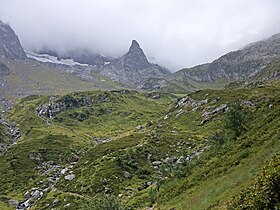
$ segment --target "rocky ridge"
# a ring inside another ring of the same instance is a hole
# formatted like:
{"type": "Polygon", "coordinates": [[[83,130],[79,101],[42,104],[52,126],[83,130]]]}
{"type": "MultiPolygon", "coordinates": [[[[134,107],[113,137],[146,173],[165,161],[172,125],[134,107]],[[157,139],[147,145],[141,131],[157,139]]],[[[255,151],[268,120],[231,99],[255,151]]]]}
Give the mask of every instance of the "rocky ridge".
{"type": "Polygon", "coordinates": [[[13,30],[9,25],[4,23],[1,20],[0,22],[0,58],[4,59],[2,60],[9,59],[13,59],[11,60],[18,59],[26,59],[27,57],[21,45],[18,37],[13,30]]]}
{"type": "Polygon", "coordinates": [[[135,40],[133,40],[128,52],[120,58],[118,58],[103,66],[100,71],[102,75],[107,76],[114,80],[125,83],[135,84],[139,84],[144,80],[150,78],[161,78],[167,76],[169,73],[169,71],[155,64],[151,64],[147,59],[143,51],[140,47],[139,43],[135,40]]]}
{"type": "MultiPolygon", "coordinates": [[[[91,72],[86,71],[89,69],[93,70],[99,73],[104,76],[108,77],[113,80],[119,82],[134,85],[139,85],[145,80],[151,78],[162,78],[170,74],[168,70],[156,64],[150,63],[147,58],[137,41],[133,40],[128,52],[120,58],[116,58],[106,57],[96,52],[92,52],[91,50],[82,49],[74,50],[67,52],[62,52],[60,53],[54,50],[46,49],[41,50],[36,52],[43,55],[45,54],[57,57],[58,60],[65,59],[70,59],[83,65],[83,64],[90,65],[86,67],[84,66],[75,66],[71,69],[80,76],[82,71],[83,77],[90,78],[91,72]]],[[[63,65],[58,65],[52,64],[59,68],[63,65]]]]}
{"type": "Polygon", "coordinates": [[[246,80],[254,76],[264,68],[270,63],[276,59],[280,57],[280,34],[276,34],[268,39],[253,43],[246,46],[242,49],[235,51],[230,52],[222,56],[216,60],[211,63],[201,65],[191,68],[183,69],[169,76],[169,80],[174,80],[183,81],[187,78],[193,80],[197,82],[212,82],[219,79],[223,79],[231,81],[234,80],[246,80]]]}

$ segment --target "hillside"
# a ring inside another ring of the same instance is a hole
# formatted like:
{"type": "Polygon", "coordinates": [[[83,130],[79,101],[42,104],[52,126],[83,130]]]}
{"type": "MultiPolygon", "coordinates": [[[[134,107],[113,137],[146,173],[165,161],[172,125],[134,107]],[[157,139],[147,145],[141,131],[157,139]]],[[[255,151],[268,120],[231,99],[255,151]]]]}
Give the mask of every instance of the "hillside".
{"type": "Polygon", "coordinates": [[[1,89],[1,95],[9,99],[13,99],[30,95],[35,94],[43,94],[66,93],[73,91],[80,91],[102,89],[117,89],[123,85],[116,83],[109,79],[90,69],[87,78],[83,77],[83,71],[79,72],[72,72],[73,70],[68,67],[56,65],[55,66],[42,64],[42,63],[32,60],[26,59],[25,61],[17,60],[11,61],[1,64],[0,74],[2,74],[0,79],[1,89]]]}
{"type": "MultiPolygon", "coordinates": [[[[139,93],[132,91],[101,91],[76,93],[59,96],[32,96],[19,100],[7,117],[10,122],[14,122],[16,127],[20,128],[21,136],[14,145],[1,155],[0,179],[2,183],[0,190],[2,195],[0,207],[13,209],[11,205],[17,205],[20,210],[32,205],[34,209],[54,208],[59,209],[102,209],[104,205],[122,205],[135,209],[142,209],[151,205],[158,209],[225,209],[236,205],[240,208],[255,197],[247,189],[254,185],[254,181],[264,166],[273,176],[272,182],[279,183],[277,163],[278,159],[276,155],[279,151],[279,100],[279,82],[267,86],[241,89],[215,90],[204,90],[179,98],[173,95],[160,93],[139,93]],[[235,113],[241,113],[237,117],[243,124],[234,125],[235,113]],[[246,195],[242,199],[237,195],[246,195]]],[[[268,202],[265,198],[267,191],[257,190],[264,199],[251,204],[256,208],[268,202]]],[[[268,185],[274,199],[280,195],[277,186],[268,185]]],[[[276,198],[271,205],[280,205],[276,198]]],[[[261,178],[262,182],[267,183],[266,177],[261,178]]]]}
{"type": "Polygon", "coordinates": [[[276,59],[276,60],[272,62],[268,65],[251,79],[252,82],[267,82],[276,81],[280,79],[280,59],[276,59]]]}
{"type": "Polygon", "coordinates": [[[99,54],[86,49],[79,49],[61,53],[51,50],[43,50],[39,51],[36,57],[32,56],[33,53],[27,55],[38,60],[42,60],[41,56],[42,57],[52,56],[57,58],[58,62],[63,62],[63,59],[67,59],[74,62],[78,62],[79,65],[87,65],[96,70],[100,74],[113,80],[114,81],[126,84],[129,84],[135,89],[139,88],[137,86],[141,85],[144,80],[151,78],[162,78],[170,74],[170,73],[167,69],[156,64],[153,64],[149,62],[144,52],[141,48],[139,44],[136,40],[132,40],[132,42],[127,53],[120,57],[115,58],[102,56],[99,54]]]}
{"type": "Polygon", "coordinates": [[[143,51],[140,47],[139,43],[135,40],[133,40],[130,47],[128,52],[124,55],[111,61],[107,64],[101,67],[100,73],[116,81],[126,83],[138,85],[142,83],[145,79],[152,78],[162,78],[170,74],[170,73],[167,69],[163,68],[158,65],[150,63],[147,59],[143,51]]]}
{"type": "Polygon", "coordinates": [[[1,99],[0,103],[3,104],[4,102],[2,98],[6,100],[14,100],[18,98],[34,94],[51,94],[68,93],[74,91],[81,91],[103,89],[109,90],[123,88],[123,87],[130,88],[130,86],[118,83],[113,81],[107,77],[102,75],[91,66],[81,64],[68,59],[69,60],[55,60],[49,56],[42,56],[38,59],[39,55],[35,54],[26,53],[21,44],[18,37],[12,28],[7,24],[0,21],[0,95],[1,99]]]}
{"type": "Polygon", "coordinates": [[[117,58],[108,58],[92,50],[86,49],[53,51],[46,48],[37,53],[23,49],[17,35],[9,25],[0,22],[0,209],[35,210],[47,209],[116,210],[161,210],[260,209],[275,210],[280,208],[280,57],[280,33],[265,40],[250,44],[237,51],[229,52],[212,62],[170,73],[167,69],[156,64],[150,63],[137,41],[133,40],[127,53],[117,58]]]}
{"type": "Polygon", "coordinates": [[[252,43],[239,50],[230,52],[224,55],[210,63],[203,64],[190,68],[186,68],[173,73],[164,78],[164,82],[160,79],[148,80],[144,82],[142,89],[149,90],[159,90],[165,92],[171,89],[176,92],[191,91],[208,88],[214,89],[218,89],[222,88],[228,84],[237,81],[247,81],[257,77],[258,74],[264,74],[266,67],[277,60],[279,60],[280,54],[280,34],[276,34],[267,39],[252,43]]]}

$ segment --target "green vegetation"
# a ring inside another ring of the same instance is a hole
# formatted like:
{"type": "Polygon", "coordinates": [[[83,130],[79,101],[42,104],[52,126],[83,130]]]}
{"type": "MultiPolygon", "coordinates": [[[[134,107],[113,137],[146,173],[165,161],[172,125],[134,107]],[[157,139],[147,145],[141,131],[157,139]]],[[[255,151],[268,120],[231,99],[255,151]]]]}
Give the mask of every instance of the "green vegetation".
{"type": "Polygon", "coordinates": [[[122,206],[118,200],[115,197],[106,195],[101,197],[100,197],[84,205],[81,209],[86,210],[106,210],[110,209],[111,210],[125,210],[126,208],[122,206]]]}
{"type": "Polygon", "coordinates": [[[1,155],[0,168],[1,193],[0,206],[8,206],[11,199],[23,201],[23,194],[32,188],[44,186],[51,175],[46,173],[47,169],[42,169],[42,164],[51,161],[50,165],[59,166],[58,172],[66,168],[70,170],[44,192],[42,198],[33,203],[34,209],[143,209],[149,206],[158,209],[272,209],[279,208],[279,166],[280,134],[279,130],[280,122],[280,87],[279,82],[260,87],[236,88],[221,90],[202,90],[177,99],[176,95],[160,93],[140,93],[133,91],[101,91],[74,93],[60,96],[30,96],[19,100],[7,118],[15,123],[21,130],[22,136],[15,145],[11,146],[8,151],[1,155]],[[48,104],[50,100],[64,107],[51,118],[36,115],[36,109],[44,104],[48,104]],[[66,179],[66,174],[75,175],[73,179],[66,179]],[[91,103],[85,103],[86,99],[91,99],[91,103]]]}
{"type": "Polygon", "coordinates": [[[7,131],[6,127],[4,125],[0,124],[0,144],[3,143],[8,143],[9,141],[9,139],[7,135],[6,136],[7,131]]]}
{"type": "Polygon", "coordinates": [[[280,207],[280,172],[279,174],[280,168],[280,155],[278,154],[273,157],[273,158],[257,177],[250,186],[246,188],[229,202],[229,209],[238,209],[236,208],[243,209],[279,209],[280,207]]]}

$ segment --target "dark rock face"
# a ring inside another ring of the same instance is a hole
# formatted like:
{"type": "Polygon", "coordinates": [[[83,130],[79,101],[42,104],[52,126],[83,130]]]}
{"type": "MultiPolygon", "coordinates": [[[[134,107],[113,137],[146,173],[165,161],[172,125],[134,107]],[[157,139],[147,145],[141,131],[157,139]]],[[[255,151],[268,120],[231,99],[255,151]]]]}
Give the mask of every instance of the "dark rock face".
{"type": "Polygon", "coordinates": [[[0,66],[0,76],[8,76],[11,72],[9,68],[4,64],[1,63],[0,66]]]}
{"type": "Polygon", "coordinates": [[[67,97],[60,101],[50,101],[50,103],[41,105],[41,106],[36,109],[38,116],[43,117],[51,118],[57,114],[69,108],[76,107],[76,108],[84,106],[91,106],[93,105],[93,101],[92,99],[87,97],[78,99],[76,99],[70,96],[67,97]]]}
{"type": "Polygon", "coordinates": [[[161,78],[169,74],[169,71],[163,68],[158,65],[149,63],[143,51],[140,47],[137,41],[133,40],[128,52],[120,58],[115,59],[108,64],[101,68],[101,74],[107,76],[116,81],[133,84],[139,84],[146,79],[151,78],[161,78]]]}
{"type": "Polygon", "coordinates": [[[10,60],[19,59],[26,59],[27,57],[23,49],[17,36],[13,30],[9,25],[4,23],[1,20],[0,22],[0,58],[5,59],[12,59],[10,60]]]}
{"type": "Polygon", "coordinates": [[[242,49],[237,51],[230,52],[209,64],[205,64],[201,65],[191,68],[182,70],[177,72],[170,76],[171,81],[173,79],[181,81],[187,78],[194,80],[198,82],[212,82],[218,79],[237,80],[246,80],[254,76],[264,68],[270,63],[276,59],[280,57],[280,34],[276,34],[270,38],[265,40],[253,43],[248,45],[242,49]]]}
{"type": "Polygon", "coordinates": [[[148,61],[143,51],[140,47],[140,45],[136,42],[138,41],[133,40],[128,53],[121,58],[117,64],[118,66],[123,68],[127,70],[139,70],[147,68],[149,68],[151,64],[148,61]]]}

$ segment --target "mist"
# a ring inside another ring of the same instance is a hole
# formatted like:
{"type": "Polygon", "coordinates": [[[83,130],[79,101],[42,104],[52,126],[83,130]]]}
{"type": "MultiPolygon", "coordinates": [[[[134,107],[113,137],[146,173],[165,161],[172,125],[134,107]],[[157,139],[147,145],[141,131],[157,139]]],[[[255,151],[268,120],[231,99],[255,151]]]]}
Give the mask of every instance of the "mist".
{"type": "Polygon", "coordinates": [[[78,0],[0,0],[0,20],[10,24],[19,37],[24,49],[37,50],[47,47],[61,52],[84,48],[93,50],[107,56],[118,57],[127,52],[132,39],[137,39],[150,61],[163,65],[173,71],[211,61],[227,52],[238,49],[249,43],[266,38],[276,33],[280,33],[280,0],[274,0],[157,0],[78,0]]]}

